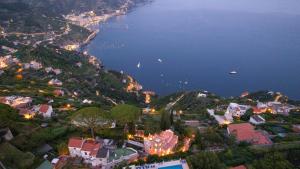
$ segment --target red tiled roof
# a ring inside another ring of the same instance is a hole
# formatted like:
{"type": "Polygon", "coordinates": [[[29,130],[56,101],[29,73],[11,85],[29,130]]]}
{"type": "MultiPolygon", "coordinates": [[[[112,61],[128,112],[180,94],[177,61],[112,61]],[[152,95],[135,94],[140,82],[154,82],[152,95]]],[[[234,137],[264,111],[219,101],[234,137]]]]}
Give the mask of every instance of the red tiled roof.
{"type": "Polygon", "coordinates": [[[0,103],[5,103],[6,102],[6,98],[4,97],[0,97],[0,103]]]}
{"type": "Polygon", "coordinates": [[[259,108],[255,106],[256,107],[252,107],[253,111],[253,113],[258,114],[262,113],[266,111],[267,110],[263,108],[259,108]]]}
{"type": "Polygon", "coordinates": [[[229,169],[248,169],[243,165],[239,165],[241,166],[232,167],[229,169]]]}
{"type": "Polygon", "coordinates": [[[53,91],[53,94],[57,96],[64,95],[64,91],[56,89],[56,90],[53,91]]]}
{"type": "Polygon", "coordinates": [[[49,105],[43,104],[42,104],[39,109],[40,112],[42,113],[46,113],[48,111],[49,107],[49,105]]]}
{"type": "Polygon", "coordinates": [[[70,138],[68,143],[68,147],[72,147],[81,148],[82,144],[83,144],[84,140],[80,138],[70,138]]]}
{"type": "Polygon", "coordinates": [[[98,151],[100,148],[100,143],[96,143],[96,142],[92,140],[89,140],[85,141],[81,149],[82,151],[86,151],[91,152],[91,156],[96,156],[98,151]]]}
{"type": "Polygon", "coordinates": [[[251,142],[251,143],[260,145],[265,144],[270,144],[272,143],[268,137],[261,132],[260,131],[256,131],[253,126],[249,123],[243,123],[239,124],[232,124],[228,125],[228,129],[230,133],[235,135],[238,141],[246,141],[251,142]]]}

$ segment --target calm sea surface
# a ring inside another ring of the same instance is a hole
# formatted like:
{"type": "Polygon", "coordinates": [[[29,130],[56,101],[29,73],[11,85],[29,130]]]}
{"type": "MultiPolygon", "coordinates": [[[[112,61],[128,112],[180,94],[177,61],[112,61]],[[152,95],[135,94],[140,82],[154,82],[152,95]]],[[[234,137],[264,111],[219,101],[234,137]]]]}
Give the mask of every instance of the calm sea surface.
{"type": "Polygon", "coordinates": [[[155,0],[154,2],[136,8],[125,16],[121,16],[111,19],[107,22],[100,25],[100,33],[88,47],[88,51],[102,60],[107,68],[126,72],[134,76],[146,89],[153,90],[159,94],[165,95],[175,91],[200,89],[207,90],[225,96],[232,96],[239,95],[244,91],[271,90],[283,92],[292,98],[300,99],[300,0],[294,0],[163,0],[155,0]],[[229,75],[229,71],[238,71],[237,75],[229,75]]]}

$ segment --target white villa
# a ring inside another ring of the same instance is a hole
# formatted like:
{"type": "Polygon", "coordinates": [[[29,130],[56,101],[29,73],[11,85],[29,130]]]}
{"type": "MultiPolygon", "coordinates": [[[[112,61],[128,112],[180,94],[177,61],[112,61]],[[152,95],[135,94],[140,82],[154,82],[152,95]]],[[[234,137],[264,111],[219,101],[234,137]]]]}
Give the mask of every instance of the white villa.
{"type": "Polygon", "coordinates": [[[57,79],[51,79],[48,83],[48,85],[61,86],[64,84],[59,80],[57,79]]]}
{"type": "Polygon", "coordinates": [[[42,105],[36,106],[35,105],[34,109],[37,113],[41,115],[45,118],[51,118],[54,112],[53,113],[53,109],[51,105],[43,104],[42,105]]]}
{"type": "Polygon", "coordinates": [[[144,147],[146,152],[151,155],[156,154],[160,156],[162,156],[167,155],[172,153],[172,151],[175,147],[178,142],[178,136],[174,134],[174,132],[170,130],[165,130],[158,134],[150,135],[148,137],[144,138],[144,147]]]}
{"type": "Polygon", "coordinates": [[[138,157],[138,152],[135,150],[131,148],[113,149],[106,148],[103,143],[98,142],[94,140],[91,140],[79,138],[70,138],[69,140],[68,147],[70,154],[70,156],[75,157],[81,157],[83,158],[85,163],[91,164],[94,167],[101,167],[104,169],[110,169],[122,162],[124,161],[131,162],[137,159],[138,157]]]}
{"type": "Polygon", "coordinates": [[[225,114],[232,114],[233,117],[240,117],[244,115],[248,109],[252,108],[251,107],[247,105],[240,105],[236,103],[230,103],[225,114]]]}
{"type": "Polygon", "coordinates": [[[227,125],[233,122],[233,118],[231,113],[227,112],[224,112],[226,113],[222,116],[223,115],[215,115],[215,111],[212,109],[207,109],[208,112],[210,116],[214,117],[216,121],[217,121],[219,125],[227,125]]]}

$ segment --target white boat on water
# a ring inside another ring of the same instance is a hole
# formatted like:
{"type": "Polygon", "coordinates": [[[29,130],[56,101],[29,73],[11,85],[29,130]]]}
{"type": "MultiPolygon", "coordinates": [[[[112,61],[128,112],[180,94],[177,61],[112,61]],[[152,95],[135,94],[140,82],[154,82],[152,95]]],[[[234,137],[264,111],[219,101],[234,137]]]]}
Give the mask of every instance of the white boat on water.
{"type": "Polygon", "coordinates": [[[237,74],[239,72],[235,71],[231,71],[231,72],[228,73],[230,74],[237,74]]]}
{"type": "Polygon", "coordinates": [[[141,63],[140,62],[137,64],[137,68],[140,68],[141,67],[141,63]]]}

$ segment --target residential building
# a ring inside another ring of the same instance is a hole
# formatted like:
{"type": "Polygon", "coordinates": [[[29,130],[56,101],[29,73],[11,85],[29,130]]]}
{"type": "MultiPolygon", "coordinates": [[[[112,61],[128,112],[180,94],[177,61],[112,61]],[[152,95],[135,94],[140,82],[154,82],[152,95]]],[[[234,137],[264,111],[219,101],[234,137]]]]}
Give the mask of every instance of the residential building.
{"type": "Polygon", "coordinates": [[[300,133],[300,124],[296,124],[298,125],[293,125],[292,129],[293,129],[294,132],[300,133]]]}
{"type": "Polygon", "coordinates": [[[30,68],[37,70],[41,69],[42,68],[43,68],[42,64],[34,60],[29,63],[30,64],[30,68]]]}
{"type": "Polygon", "coordinates": [[[56,79],[51,79],[48,83],[48,85],[58,86],[62,86],[63,84],[60,80],[56,79]]]}
{"type": "Polygon", "coordinates": [[[255,125],[265,124],[264,123],[266,122],[264,118],[262,116],[258,115],[253,115],[252,117],[251,115],[249,122],[255,125]]]}
{"type": "Polygon", "coordinates": [[[227,125],[232,123],[233,122],[233,118],[231,113],[227,111],[226,111],[224,115],[215,115],[215,110],[211,109],[207,109],[208,112],[210,116],[214,117],[216,121],[217,121],[219,125],[227,125]]]}
{"type": "Polygon", "coordinates": [[[232,114],[233,117],[240,117],[244,115],[249,108],[250,110],[250,106],[244,105],[240,105],[236,103],[230,103],[225,114],[227,113],[228,114],[232,114]]]}
{"type": "Polygon", "coordinates": [[[108,169],[112,168],[116,165],[124,161],[131,162],[137,159],[138,155],[137,151],[131,148],[111,149],[107,148],[104,144],[91,139],[71,138],[69,140],[68,146],[70,154],[70,156],[75,157],[81,157],[83,158],[85,163],[91,164],[94,167],[101,167],[104,169],[108,169]]]}
{"type": "Polygon", "coordinates": [[[6,68],[12,64],[14,63],[18,63],[19,61],[18,59],[14,58],[10,55],[5,56],[1,57],[0,58],[0,69],[2,69],[6,68]]]}
{"type": "Polygon", "coordinates": [[[41,115],[45,118],[50,118],[51,116],[52,118],[53,112],[54,114],[53,109],[51,105],[43,104],[38,106],[37,106],[34,108],[37,113],[41,115]]]}
{"type": "Polygon", "coordinates": [[[272,142],[267,135],[267,133],[260,131],[254,129],[254,126],[249,123],[242,123],[238,124],[229,124],[227,128],[228,135],[234,135],[239,143],[243,141],[248,142],[255,145],[268,145],[272,144],[272,142]]]}
{"type": "Polygon", "coordinates": [[[174,134],[174,132],[170,130],[165,130],[158,134],[150,135],[149,136],[144,138],[144,145],[145,151],[149,154],[153,155],[155,154],[161,156],[171,154],[176,145],[178,141],[178,136],[174,134]]]}
{"type": "Polygon", "coordinates": [[[46,67],[45,69],[46,73],[50,73],[53,69],[52,67],[46,67]]]}
{"type": "Polygon", "coordinates": [[[294,107],[289,105],[285,105],[280,102],[275,102],[275,101],[273,102],[269,102],[267,103],[268,109],[267,111],[271,113],[276,114],[289,115],[290,110],[294,108],[294,107]]]}
{"type": "Polygon", "coordinates": [[[261,114],[266,112],[267,108],[258,108],[257,106],[253,106],[255,107],[252,107],[254,115],[255,114],[261,114]]]}
{"type": "Polygon", "coordinates": [[[62,90],[57,89],[53,91],[53,94],[56,96],[64,96],[64,91],[62,90]]]}
{"type": "Polygon", "coordinates": [[[207,96],[207,94],[199,92],[197,96],[197,98],[206,98],[207,96]]]}
{"type": "Polygon", "coordinates": [[[248,96],[250,94],[248,93],[250,92],[246,91],[242,93],[240,97],[243,98],[248,96]]]}
{"type": "Polygon", "coordinates": [[[16,96],[8,96],[6,97],[0,97],[0,101],[1,103],[6,104],[12,107],[17,109],[22,108],[26,108],[30,107],[30,106],[32,102],[32,98],[28,97],[16,96]]]}
{"type": "Polygon", "coordinates": [[[61,74],[62,73],[61,69],[55,69],[51,67],[46,67],[45,70],[47,73],[51,73],[52,72],[57,75],[61,74]]]}

